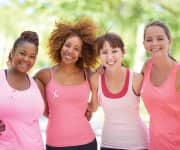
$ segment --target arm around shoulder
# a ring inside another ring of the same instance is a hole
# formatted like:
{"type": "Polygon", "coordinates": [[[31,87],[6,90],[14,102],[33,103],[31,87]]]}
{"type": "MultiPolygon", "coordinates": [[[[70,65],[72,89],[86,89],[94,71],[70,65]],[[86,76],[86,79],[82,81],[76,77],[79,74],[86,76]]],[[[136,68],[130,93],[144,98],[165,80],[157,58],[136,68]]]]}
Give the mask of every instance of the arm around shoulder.
{"type": "Polygon", "coordinates": [[[143,75],[139,73],[134,73],[133,76],[133,88],[134,92],[138,97],[140,94],[140,93],[142,85],[143,79],[143,75]]]}
{"type": "Polygon", "coordinates": [[[35,78],[39,80],[43,83],[44,87],[45,87],[50,80],[51,79],[50,68],[45,68],[40,70],[34,75],[34,79],[35,78]]]}
{"type": "Polygon", "coordinates": [[[48,117],[49,112],[48,105],[46,98],[46,95],[45,90],[46,86],[50,79],[51,78],[49,68],[44,68],[46,69],[43,69],[37,72],[34,77],[39,88],[41,92],[44,102],[45,105],[44,116],[48,117]]]}

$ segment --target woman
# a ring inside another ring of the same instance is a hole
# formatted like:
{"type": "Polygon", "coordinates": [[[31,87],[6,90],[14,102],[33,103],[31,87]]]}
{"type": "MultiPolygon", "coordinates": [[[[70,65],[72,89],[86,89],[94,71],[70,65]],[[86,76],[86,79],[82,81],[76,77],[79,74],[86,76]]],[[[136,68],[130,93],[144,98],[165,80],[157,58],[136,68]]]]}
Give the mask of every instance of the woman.
{"type": "Polygon", "coordinates": [[[1,126],[0,145],[0,150],[14,150],[12,149],[20,150],[43,150],[43,144],[40,130],[38,121],[43,112],[44,108],[44,103],[41,94],[39,90],[43,91],[43,86],[37,81],[30,77],[27,73],[33,66],[36,60],[36,57],[38,53],[38,47],[39,43],[38,36],[36,32],[28,31],[24,31],[17,39],[14,43],[12,50],[9,56],[9,68],[7,69],[0,70],[0,121],[1,126]]]}
{"type": "Polygon", "coordinates": [[[93,100],[90,106],[89,110],[96,110],[97,106],[98,99],[99,97],[99,102],[103,109],[105,118],[104,123],[102,134],[101,150],[126,150],[130,149],[137,150],[147,149],[147,145],[148,141],[147,132],[145,125],[142,121],[139,114],[139,96],[141,87],[142,79],[142,75],[134,72],[122,65],[123,56],[125,52],[124,48],[124,44],[121,38],[116,34],[112,33],[108,33],[99,37],[98,37],[95,43],[95,48],[99,55],[101,62],[105,69],[103,74],[101,75],[97,72],[91,76],[91,81],[93,94],[92,96],[93,100]]]}
{"type": "Polygon", "coordinates": [[[74,23],[60,22],[56,24],[56,27],[51,34],[49,41],[49,53],[50,57],[54,63],[53,67],[49,67],[41,70],[34,76],[42,82],[45,88],[46,92],[46,114],[45,114],[48,118],[48,125],[46,134],[47,138],[46,143],[46,149],[49,150],[89,150],[97,150],[97,145],[95,135],[85,115],[86,109],[87,109],[90,90],[87,73],[86,69],[90,68],[92,66],[96,63],[96,56],[92,46],[95,39],[95,26],[93,22],[89,19],[81,19],[74,23]]]}
{"type": "Polygon", "coordinates": [[[169,55],[169,51],[172,40],[168,29],[166,25],[159,21],[155,21],[146,25],[144,32],[144,46],[147,51],[150,55],[150,59],[145,63],[143,70],[144,77],[144,81],[142,86],[142,90],[141,94],[144,101],[146,107],[150,115],[150,141],[149,150],[176,150],[180,149],[180,65],[169,55]]]}

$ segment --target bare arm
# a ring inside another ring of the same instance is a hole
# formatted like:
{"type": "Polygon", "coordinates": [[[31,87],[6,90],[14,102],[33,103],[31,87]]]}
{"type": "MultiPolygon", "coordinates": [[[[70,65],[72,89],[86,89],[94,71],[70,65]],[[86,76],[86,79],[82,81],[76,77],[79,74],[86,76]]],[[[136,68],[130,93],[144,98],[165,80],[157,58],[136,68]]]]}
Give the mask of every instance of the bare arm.
{"type": "Polygon", "coordinates": [[[134,73],[133,76],[133,88],[134,92],[138,97],[140,94],[140,92],[143,80],[143,75],[139,73],[134,73]]]}
{"type": "Polygon", "coordinates": [[[175,86],[176,88],[176,92],[180,94],[180,69],[177,71],[175,84],[177,84],[175,86]]]}
{"type": "Polygon", "coordinates": [[[49,113],[48,102],[47,102],[45,89],[47,84],[49,81],[51,77],[50,78],[50,73],[49,68],[45,68],[47,69],[43,69],[37,72],[34,77],[36,81],[41,92],[42,96],[44,100],[45,108],[44,112],[44,116],[48,117],[49,113]]]}
{"type": "Polygon", "coordinates": [[[90,83],[92,95],[91,97],[90,106],[91,111],[94,112],[97,110],[98,106],[98,92],[97,94],[98,90],[98,78],[99,74],[100,73],[97,72],[93,73],[90,77],[90,83]]]}
{"type": "Polygon", "coordinates": [[[145,69],[150,60],[149,58],[148,61],[147,59],[143,66],[141,72],[142,75],[144,75],[145,69]]]}

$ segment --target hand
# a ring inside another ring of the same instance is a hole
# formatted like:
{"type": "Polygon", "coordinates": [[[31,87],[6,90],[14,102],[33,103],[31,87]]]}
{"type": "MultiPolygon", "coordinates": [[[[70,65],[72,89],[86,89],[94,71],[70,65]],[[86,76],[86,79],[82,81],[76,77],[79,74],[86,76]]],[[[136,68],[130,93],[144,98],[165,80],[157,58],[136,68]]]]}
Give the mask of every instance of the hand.
{"type": "Polygon", "coordinates": [[[85,113],[85,115],[88,121],[90,121],[90,120],[92,117],[93,112],[88,110],[88,108],[85,113]]]}
{"type": "Polygon", "coordinates": [[[90,120],[92,117],[93,112],[91,103],[88,103],[87,111],[86,109],[85,115],[88,121],[90,121],[90,120]]]}
{"type": "Polygon", "coordinates": [[[100,65],[96,70],[96,72],[100,73],[98,74],[103,74],[105,70],[105,67],[102,65],[100,65]]]}
{"type": "Polygon", "coordinates": [[[1,119],[0,122],[0,136],[2,133],[3,132],[5,131],[5,125],[2,121],[1,119]]]}

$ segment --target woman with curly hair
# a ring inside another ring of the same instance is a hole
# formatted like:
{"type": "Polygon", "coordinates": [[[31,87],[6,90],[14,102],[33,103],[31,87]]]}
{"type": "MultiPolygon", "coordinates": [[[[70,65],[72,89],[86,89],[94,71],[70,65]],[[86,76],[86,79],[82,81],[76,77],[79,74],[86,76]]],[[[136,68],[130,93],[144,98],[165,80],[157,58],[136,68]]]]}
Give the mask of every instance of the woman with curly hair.
{"type": "Polygon", "coordinates": [[[62,22],[57,23],[55,28],[51,34],[49,41],[49,55],[53,62],[54,62],[54,66],[40,70],[35,76],[37,78],[44,84],[45,89],[47,106],[45,115],[48,117],[47,135],[46,144],[46,149],[49,150],[97,150],[97,144],[95,135],[85,115],[87,109],[89,96],[90,92],[90,87],[86,70],[96,64],[96,54],[93,48],[93,44],[95,40],[96,36],[95,35],[96,27],[92,20],[85,18],[83,18],[78,21],[74,23],[62,22]]]}

